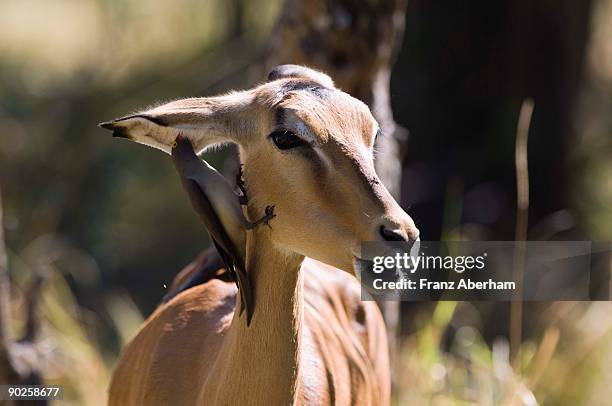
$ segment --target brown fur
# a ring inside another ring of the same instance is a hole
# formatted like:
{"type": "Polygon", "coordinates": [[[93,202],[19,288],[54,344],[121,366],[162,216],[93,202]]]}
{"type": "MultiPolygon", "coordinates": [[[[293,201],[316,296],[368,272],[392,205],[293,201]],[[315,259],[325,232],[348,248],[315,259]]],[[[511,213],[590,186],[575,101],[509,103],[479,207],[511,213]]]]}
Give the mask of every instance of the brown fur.
{"type": "MultiPolygon", "coordinates": [[[[306,405],[339,404],[386,405],[389,398],[389,373],[384,324],[375,302],[361,302],[359,284],[352,276],[313,260],[306,260],[303,265],[305,309],[301,361],[303,367],[295,404],[306,405]]],[[[204,386],[202,380],[211,369],[233,316],[237,292],[234,283],[214,279],[183,292],[156,310],[136,337],[124,351],[113,375],[110,403],[114,405],[169,404],[184,405],[195,404],[204,396],[201,392],[204,386]]],[[[253,391],[265,391],[267,387],[260,387],[253,391]]],[[[255,369],[247,373],[259,373],[255,369]]]]}
{"type": "Polygon", "coordinates": [[[372,302],[360,302],[358,282],[352,277],[354,260],[360,256],[360,241],[381,240],[381,225],[410,240],[419,237],[413,222],[388,193],[373,169],[373,143],[379,127],[364,104],[333,87],[332,80],[301,67],[291,67],[284,76],[281,68],[272,81],[246,91],[215,97],[178,100],[103,125],[117,134],[166,151],[181,132],[198,151],[226,141],[239,144],[249,202],[245,213],[251,220],[260,217],[267,205],[275,205],[275,217],[268,227],[262,226],[245,232],[246,269],[254,289],[254,314],[250,327],[234,309],[241,304],[234,285],[215,279],[180,293],[152,315],[123,354],[114,373],[110,391],[110,404],[124,405],[183,404],[226,405],[347,405],[351,404],[384,405],[389,403],[389,367],[385,328],[378,310],[372,302]],[[289,129],[311,145],[286,151],[277,148],[268,135],[278,129],[289,129]]]}

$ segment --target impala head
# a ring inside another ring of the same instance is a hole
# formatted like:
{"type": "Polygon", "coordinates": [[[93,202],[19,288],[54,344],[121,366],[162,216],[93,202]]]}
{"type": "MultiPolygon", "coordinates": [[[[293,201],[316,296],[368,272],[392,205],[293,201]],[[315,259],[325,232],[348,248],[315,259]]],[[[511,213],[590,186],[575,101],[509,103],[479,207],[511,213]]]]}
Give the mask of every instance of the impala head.
{"type": "Polygon", "coordinates": [[[418,238],[418,232],[411,218],[404,212],[382,184],[374,169],[373,144],[381,129],[365,104],[334,87],[332,80],[325,74],[307,68],[291,65],[283,65],[273,70],[267,82],[253,89],[210,98],[193,98],[174,101],[101,125],[113,130],[116,135],[169,152],[179,132],[189,139],[197,153],[212,145],[230,142],[239,144],[250,214],[263,213],[265,206],[274,205],[276,217],[271,221],[270,240],[281,250],[295,252],[352,272],[354,259],[359,255],[361,241],[412,241],[418,238]]]}

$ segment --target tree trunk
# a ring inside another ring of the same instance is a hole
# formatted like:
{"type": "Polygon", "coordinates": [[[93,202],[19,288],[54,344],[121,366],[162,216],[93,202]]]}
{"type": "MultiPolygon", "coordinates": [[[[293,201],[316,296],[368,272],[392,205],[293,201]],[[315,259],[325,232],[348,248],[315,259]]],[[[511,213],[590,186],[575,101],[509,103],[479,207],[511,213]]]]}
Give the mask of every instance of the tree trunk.
{"type": "MultiPolygon", "coordinates": [[[[407,0],[286,0],[276,27],[270,40],[264,63],[266,71],[277,65],[289,63],[305,65],[328,73],[339,88],[367,104],[383,130],[383,136],[378,137],[377,144],[376,165],[379,176],[392,195],[399,200],[400,195],[402,155],[400,146],[407,139],[407,131],[394,122],[390,101],[390,73],[403,36],[407,0]]],[[[394,301],[379,302],[386,322],[392,361],[396,350],[396,339],[399,316],[399,303],[394,301]]]]}

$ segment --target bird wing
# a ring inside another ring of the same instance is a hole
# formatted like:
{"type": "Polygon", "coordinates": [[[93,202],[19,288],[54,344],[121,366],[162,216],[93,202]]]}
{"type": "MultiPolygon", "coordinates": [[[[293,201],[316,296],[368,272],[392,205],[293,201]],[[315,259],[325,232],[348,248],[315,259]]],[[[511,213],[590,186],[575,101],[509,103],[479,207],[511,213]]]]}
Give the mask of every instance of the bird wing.
{"type": "Polygon", "coordinates": [[[243,224],[244,220],[238,201],[238,197],[233,191],[227,182],[220,182],[218,177],[222,175],[198,158],[189,140],[179,137],[172,151],[173,161],[181,179],[183,186],[188,195],[192,205],[207,229],[227,269],[235,273],[238,287],[241,297],[241,304],[240,315],[246,308],[247,318],[247,325],[251,323],[254,307],[253,293],[249,277],[245,270],[244,259],[244,246],[237,247],[236,242],[244,244],[244,235],[245,231],[243,227],[236,227],[236,223],[243,224]],[[226,209],[237,204],[239,211],[226,209]],[[221,195],[225,199],[218,199],[221,195]],[[217,197],[212,199],[213,194],[217,197]]]}

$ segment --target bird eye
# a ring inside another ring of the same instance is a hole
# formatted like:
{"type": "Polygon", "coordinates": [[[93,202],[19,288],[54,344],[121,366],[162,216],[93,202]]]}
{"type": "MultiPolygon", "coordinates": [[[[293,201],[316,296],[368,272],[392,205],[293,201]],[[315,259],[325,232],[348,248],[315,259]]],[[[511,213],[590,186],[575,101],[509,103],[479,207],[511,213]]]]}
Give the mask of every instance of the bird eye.
{"type": "Polygon", "coordinates": [[[300,146],[304,146],[308,143],[297,136],[292,132],[288,130],[276,130],[270,134],[270,136],[277,147],[282,150],[285,150],[300,146]]]}

